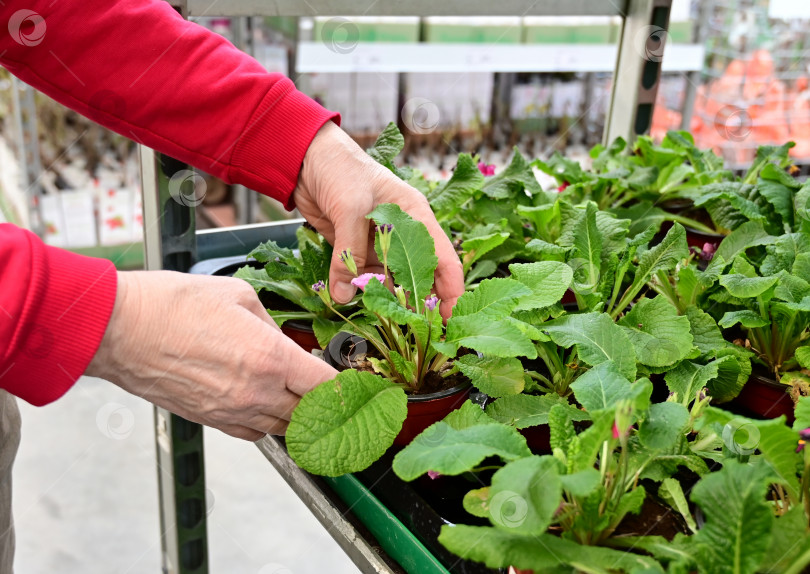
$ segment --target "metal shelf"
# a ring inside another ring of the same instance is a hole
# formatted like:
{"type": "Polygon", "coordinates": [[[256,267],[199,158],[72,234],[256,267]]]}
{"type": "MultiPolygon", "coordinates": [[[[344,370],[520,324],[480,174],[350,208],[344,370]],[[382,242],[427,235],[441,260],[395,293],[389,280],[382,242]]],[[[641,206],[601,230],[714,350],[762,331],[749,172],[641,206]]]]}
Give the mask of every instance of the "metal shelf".
{"type": "Polygon", "coordinates": [[[503,0],[496,2],[487,0],[382,0],[363,2],[347,0],[222,0],[213,2],[209,0],[187,0],[188,14],[193,17],[232,16],[457,16],[461,15],[482,16],[625,16],[626,1],[598,0],[503,0]]]}

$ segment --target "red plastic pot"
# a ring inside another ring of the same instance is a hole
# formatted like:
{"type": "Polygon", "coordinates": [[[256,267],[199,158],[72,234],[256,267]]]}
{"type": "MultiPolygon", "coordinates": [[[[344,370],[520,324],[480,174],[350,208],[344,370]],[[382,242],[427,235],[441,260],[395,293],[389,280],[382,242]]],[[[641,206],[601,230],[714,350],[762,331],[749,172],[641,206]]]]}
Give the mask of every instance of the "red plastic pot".
{"type": "MultiPolygon", "coordinates": [[[[465,382],[454,387],[433,393],[408,396],[407,415],[400,432],[394,440],[394,446],[406,446],[419,434],[432,424],[442,419],[454,410],[458,409],[467,399],[471,391],[471,385],[465,382]]],[[[354,367],[353,355],[366,352],[368,344],[363,338],[345,333],[340,333],[332,339],[324,350],[324,360],[339,371],[354,367]]]]}
{"type": "Polygon", "coordinates": [[[793,425],[795,404],[789,394],[789,387],[774,380],[753,373],[737,397],[731,401],[732,405],[740,407],[763,418],[777,418],[782,415],[786,416],[788,425],[793,425]]]}
{"type": "Polygon", "coordinates": [[[441,420],[451,412],[461,407],[470,395],[471,387],[468,382],[439,392],[420,395],[408,395],[407,415],[401,431],[394,440],[394,445],[401,446],[407,446],[418,435],[432,424],[441,420]]]}
{"type": "Polygon", "coordinates": [[[308,353],[315,349],[322,349],[315,335],[311,324],[300,321],[286,321],[281,327],[281,331],[308,353]]]}

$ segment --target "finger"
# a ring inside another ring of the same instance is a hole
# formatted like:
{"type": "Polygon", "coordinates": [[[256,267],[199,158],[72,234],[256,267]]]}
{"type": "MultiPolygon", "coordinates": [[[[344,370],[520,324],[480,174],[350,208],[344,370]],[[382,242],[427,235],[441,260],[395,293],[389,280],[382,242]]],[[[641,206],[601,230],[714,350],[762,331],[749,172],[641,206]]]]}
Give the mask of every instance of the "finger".
{"type": "Polygon", "coordinates": [[[348,303],[356,292],[356,287],[350,283],[354,276],[341,259],[341,254],[345,251],[350,251],[357,267],[358,273],[362,273],[366,266],[370,231],[370,222],[362,215],[346,219],[337,219],[336,224],[334,249],[330,269],[330,293],[335,301],[342,304],[348,303]]]}
{"type": "Polygon", "coordinates": [[[257,441],[264,437],[266,433],[260,432],[254,429],[238,425],[220,425],[215,427],[213,427],[233,437],[253,442],[257,441]]]}
{"type": "Polygon", "coordinates": [[[338,372],[324,361],[313,356],[301,350],[302,355],[301,361],[294,361],[295,365],[295,373],[299,376],[291,376],[287,377],[287,389],[296,395],[301,397],[314,388],[323,382],[333,379],[337,376],[338,372]]]}
{"type": "Polygon", "coordinates": [[[289,421],[283,420],[276,417],[263,415],[256,418],[256,422],[252,421],[249,423],[251,428],[264,434],[279,435],[284,435],[289,424],[289,421]]]}

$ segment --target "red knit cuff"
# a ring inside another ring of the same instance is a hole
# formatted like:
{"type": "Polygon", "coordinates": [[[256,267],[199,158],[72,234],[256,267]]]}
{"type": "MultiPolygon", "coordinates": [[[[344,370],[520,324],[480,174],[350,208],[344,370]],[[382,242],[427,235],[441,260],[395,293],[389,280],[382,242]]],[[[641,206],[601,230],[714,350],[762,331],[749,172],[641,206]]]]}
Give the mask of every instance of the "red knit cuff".
{"type": "Polygon", "coordinates": [[[53,247],[42,246],[37,254],[41,261],[34,262],[46,276],[42,277],[26,301],[21,320],[23,328],[12,343],[16,349],[14,362],[2,378],[2,387],[13,394],[39,407],[61,397],[87,369],[103,338],[114,307],[117,290],[117,276],[115,267],[110,261],[82,256],[53,247]]]}
{"type": "Polygon", "coordinates": [[[289,210],[293,209],[292,193],[297,185],[303,159],[312,140],[320,128],[329,120],[341,123],[339,114],[326,110],[309,97],[298,91],[290,80],[284,79],[275,83],[257,108],[234,149],[231,164],[230,179],[279,200],[289,210]]]}

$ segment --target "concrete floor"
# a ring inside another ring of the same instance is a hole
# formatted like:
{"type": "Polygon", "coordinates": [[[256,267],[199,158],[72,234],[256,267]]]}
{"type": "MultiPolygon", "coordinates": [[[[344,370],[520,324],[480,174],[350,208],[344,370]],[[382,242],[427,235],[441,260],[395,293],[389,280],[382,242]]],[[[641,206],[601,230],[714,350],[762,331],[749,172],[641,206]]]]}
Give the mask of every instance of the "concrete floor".
{"type": "MultiPolygon", "coordinates": [[[[156,474],[151,405],[102,380],[83,377],[65,397],[51,405],[39,409],[20,401],[23,421],[22,441],[14,472],[14,507],[17,532],[16,574],[58,573],[63,574],[155,574],[161,572],[156,474]]],[[[206,428],[206,466],[210,513],[208,527],[210,571],[216,573],[295,574],[357,574],[358,570],[312,516],[254,445],[206,428]]]]}

